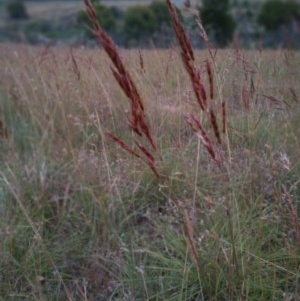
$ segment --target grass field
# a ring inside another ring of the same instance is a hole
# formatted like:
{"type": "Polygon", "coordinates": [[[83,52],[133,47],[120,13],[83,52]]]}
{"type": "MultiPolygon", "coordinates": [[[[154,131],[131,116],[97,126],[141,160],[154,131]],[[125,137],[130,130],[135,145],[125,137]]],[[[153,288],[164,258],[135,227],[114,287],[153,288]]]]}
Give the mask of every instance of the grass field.
{"type": "Polygon", "coordinates": [[[0,300],[227,300],[283,300],[298,301],[300,297],[300,130],[299,82],[300,78],[300,53],[286,50],[268,50],[246,51],[235,49],[219,50],[214,57],[207,51],[193,51],[194,61],[186,48],[185,63],[181,60],[179,47],[166,50],[119,50],[122,64],[114,57],[111,63],[104,50],[31,47],[26,45],[0,44],[0,300]],[[193,64],[199,72],[184,68],[184,64],[193,64]],[[203,95],[204,91],[207,96],[205,105],[203,95]]]}

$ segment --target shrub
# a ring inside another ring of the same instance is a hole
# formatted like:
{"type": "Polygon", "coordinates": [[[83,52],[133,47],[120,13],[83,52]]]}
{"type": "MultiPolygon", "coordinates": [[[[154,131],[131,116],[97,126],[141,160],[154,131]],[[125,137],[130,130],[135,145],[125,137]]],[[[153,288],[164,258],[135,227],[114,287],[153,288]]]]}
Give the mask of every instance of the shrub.
{"type": "Polygon", "coordinates": [[[19,0],[15,0],[7,4],[7,11],[11,19],[24,19],[28,18],[28,15],[25,4],[21,1],[19,0]]]}
{"type": "Polygon", "coordinates": [[[210,33],[214,38],[218,45],[222,47],[226,45],[232,38],[236,24],[233,18],[229,12],[229,0],[223,0],[222,1],[216,0],[203,0],[202,5],[200,11],[202,21],[208,33],[210,33]]]}
{"type": "Polygon", "coordinates": [[[126,12],[124,18],[124,30],[127,41],[134,40],[136,41],[144,39],[145,40],[151,37],[158,28],[157,21],[153,11],[151,10],[149,6],[131,6],[126,12]]]}
{"type": "MultiPolygon", "coordinates": [[[[111,10],[106,6],[96,1],[95,0],[93,6],[97,16],[99,22],[103,29],[109,31],[114,30],[116,26],[116,20],[111,10]]],[[[85,26],[87,30],[88,35],[92,37],[92,32],[88,29],[92,27],[92,25],[88,16],[85,10],[83,10],[78,12],[77,17],[77,23],[81,26],[85,26]]]]}
{"type": "MultiPolygon", "coordinates": [[[[164,36],[165,40],[173,36],[173,31],[170,31],[172,26],[171,24],[171,20],[168,8],[165,2],[159,0],[155,0],[149,5],[138,6],[134,6],[128,9],[125,14],[124,21],[124,30],[127,42],[133,41],[137,42],[140,41],[145,41],[151,38],[156,39],[159,37],[164,36]]],[[[180,19],[182,19],[182,15],[179,9],[176,9],[180,19]]],[[[159,43],[163,43],[161,39],[159,39],[159,43]]]]}
{"type": "Polygon", "coordinates": [[[292,0],[285,1],[279,0],[267,0],[262,6],[257,19],[259,24],[263,26],[268,31],[275,30],[282,25],[289,23],[292,19],[296,19],[300,20],[300,4],[292,0]]]}
{"type": "MultiPolygon", "coordinates": [[[[155,16],[157,22],[157,26],[160,28],[162,28],[164,26],[170,26],[171,28],[171,18],[169,13],[168,8],[165,2],[154,0],[149,6],[150,10],[151,9],[155,16]]],[[[182,20],[182,15],[180,10],[178,9],[177,8],[177,13],[180,17],[182,20]]]]}

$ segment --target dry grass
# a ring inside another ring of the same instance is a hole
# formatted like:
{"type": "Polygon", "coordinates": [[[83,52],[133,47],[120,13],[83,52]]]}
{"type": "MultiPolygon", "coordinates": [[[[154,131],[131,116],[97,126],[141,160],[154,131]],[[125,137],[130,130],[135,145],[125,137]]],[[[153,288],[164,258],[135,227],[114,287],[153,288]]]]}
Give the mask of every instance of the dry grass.
{"type": "MultiPolygon", "coordinates": [[[[288,51],[263,51],[219,50],[213,58],[207,51],[199,51],[189,48],[187,38],[180,40],[178,48],[167,50],[119,50],[99,27],[98,34],[104,49],[97,50],[31,47],[24,45],[0,44],[0,109],[0,194],[1,222],[0,239],[3,243],[0,252],[0,296],[17,300],[148,300],[296,300],[299,296],[299,155],[299,53],[288,51]],[[162,174],[167,176],[168,181],[161,181],[162,174]]],[[[185,34],[178,26],[179,39],[185,34]]]]}

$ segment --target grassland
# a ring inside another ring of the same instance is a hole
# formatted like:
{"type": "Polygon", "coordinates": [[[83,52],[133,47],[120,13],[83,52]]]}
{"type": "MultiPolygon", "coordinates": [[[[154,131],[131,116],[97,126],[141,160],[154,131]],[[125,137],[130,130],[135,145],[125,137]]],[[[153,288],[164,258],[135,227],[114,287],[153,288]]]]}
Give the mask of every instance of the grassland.
{"type": "Polygon", "coordinates": [[[250,300],[299,300],[300,296],[300,180],[300,106],[299,101],[300,53],[286,50],[266,51],[219,50],[213,60],[207,51],[195,51],[195,64],[199,69],[207,94],[212,86],[214,94],[208,101],[209,108],[215,112],[217,127],[223,128],[220,143],[215,139],[216,132],[196,100],[190,78],[180,59],[179,49],[159,50],[121,50],[120,54],[143,102],[147,124],[156,146],[156,152],[146,138],[137,135],[127,127],[132,113],[130,103],[111,73],[111,63],[103,50],[30,47],[25,45],[1,44],[0,49],[0,240],[0,300],[250,300]],[[120,146],[120,140],[142,157],[131,155],[120,146]],[[201,123],[203,130],[189,126],[192,116],[201,123]],[[204,131],[213,147],[215,157],[210,153],[204,131]],[[211,64],[212,76],[208,74],[207,61],[211,64]],[[144,145],[151,154],[146,153],[139,145],[144,145]],[[114,141],[108,133],[119,139],[114,141]]]}

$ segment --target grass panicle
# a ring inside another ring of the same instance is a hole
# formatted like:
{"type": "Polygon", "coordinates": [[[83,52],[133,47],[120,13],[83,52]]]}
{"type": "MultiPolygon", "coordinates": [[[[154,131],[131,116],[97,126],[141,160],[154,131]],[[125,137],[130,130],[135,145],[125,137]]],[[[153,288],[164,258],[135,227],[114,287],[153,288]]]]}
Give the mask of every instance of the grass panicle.
{"type": "Polygon", "coordinates": [[[187,114],[184,116],[186,121],[200,139],[203,144],[212,158],[217,164],[220,168],[220,163],[219,158],[217,158],[216,148],[215,147],[213,143],[208,134],[197,117],[194,114],[190,113],[191,114],[187,114]]]}
{"type": "Polygon", "coordinates": [[[205,64],[208,76],[209,82],[210,99],[213,100],[214,98],[214,89],[213,74],[212,67],[211,63],[207,60],[206,60],[205,64]]]}
{"type": "Polygon", "coordinates": [[[81,78],[81,75],[80,70],[77,63],[76,59],[73,54],[72,49],[71,47],[70,51],[70,55],[71,59],[74,72],[75,73],[78,80],[82,79],[81,78]]]}
{"type": "Polygon", "coordinates": [[[206,93],[202,79],[200,71],[196,69],[194,52],[188,37],[179,19],[178,15],[174,6],[170,0],[167,0],[166,2],[168,6],[173,26],[177,39],[181,48],[181,56],[182,60],[191,80],[194,92],[199,105],[201,110],[205,111],[207,107],[207,98],[206,93]]]}
{"type": "Polygon", "coordinates": [[[0,137],[4,139],[7,139],[8,137],[8,131],[2,120],[0,120],[0,137]]]}
{"type": "MultiPolygon", "coordinates": [[[[131,107],[131,116],[129,120],[129,126],[137,135],[145,137],[156,152],[157,147],[149,126],[146,120],[145,109],[142,99],[132,78],[126,68],[120,56],[116,45],[110,37],[110,36],[106,34],[99,24],[95,11],[90,0],[84,0],[88,15],[92,22],[94,28],[95,34],[101,42],[104,49],[108,56],[109,56],[114,67],[111,68],[113,75],[123,91],[130,101],[131,107]]],[[[154,160],[146,160],[152,170],[155,171],[155,176],[159,175],[159,173],[156,169],[154,160]]],[[[149,159],[149,152],[142,151],[149,159]]],[[[123,143],[123,149],[128,150],[130,149],[128,147],[124,147],[126,143],[123,143]]],[[[141,68],[143,69],[142,61],[141,53],[140,58],[141,68]]],[[[139,147],[140,150],[145,150],[146,148],[139,147]]],[[[133,154],[134,152],[130,151],[129,153],[133,154]]],[[[118,143],[120,146],[120,138],[118,143]]],[[[110,137],[114,137],[111,134],[110,137]]],[[[118,141],[115,138],[114,141],[118,141]]]]}
{"type": "MultiPolygon", "coordinates": [[[[212,107],[212,103],[208,104],[207,94],[202,78],[200,70],[197,70],[196,65],[195,58],[191,44],[187,35],[180,21],[175,8],[171,1],[167,0],[167,2],[173,26],[181,51],[181,57],[185,68],[191,80],[194,92],[201,110],[206,114],[204,115],[207,119],[219,144],[221,144],[221,133],[219,130],[215,113],[212,107]]],[[[201,123],[194,114],[189,114],[184,117],[185,119],[200,139],[215,162],[220,166],[220,161],[216,154],[216,148],[213,143],[207,132],[201,124],[201,123]]],[[[211,64],[207,59],[205,62],[206,71],[208,76],[209,94],[211,102],[214,98],[214,87],[213,72],[211,64]]],[[[207,40],[207,44],[209,41],[203,27],[203,35],[207,40]]],[[[213,55],[212,59],[216,59],[213,55]]]]}

